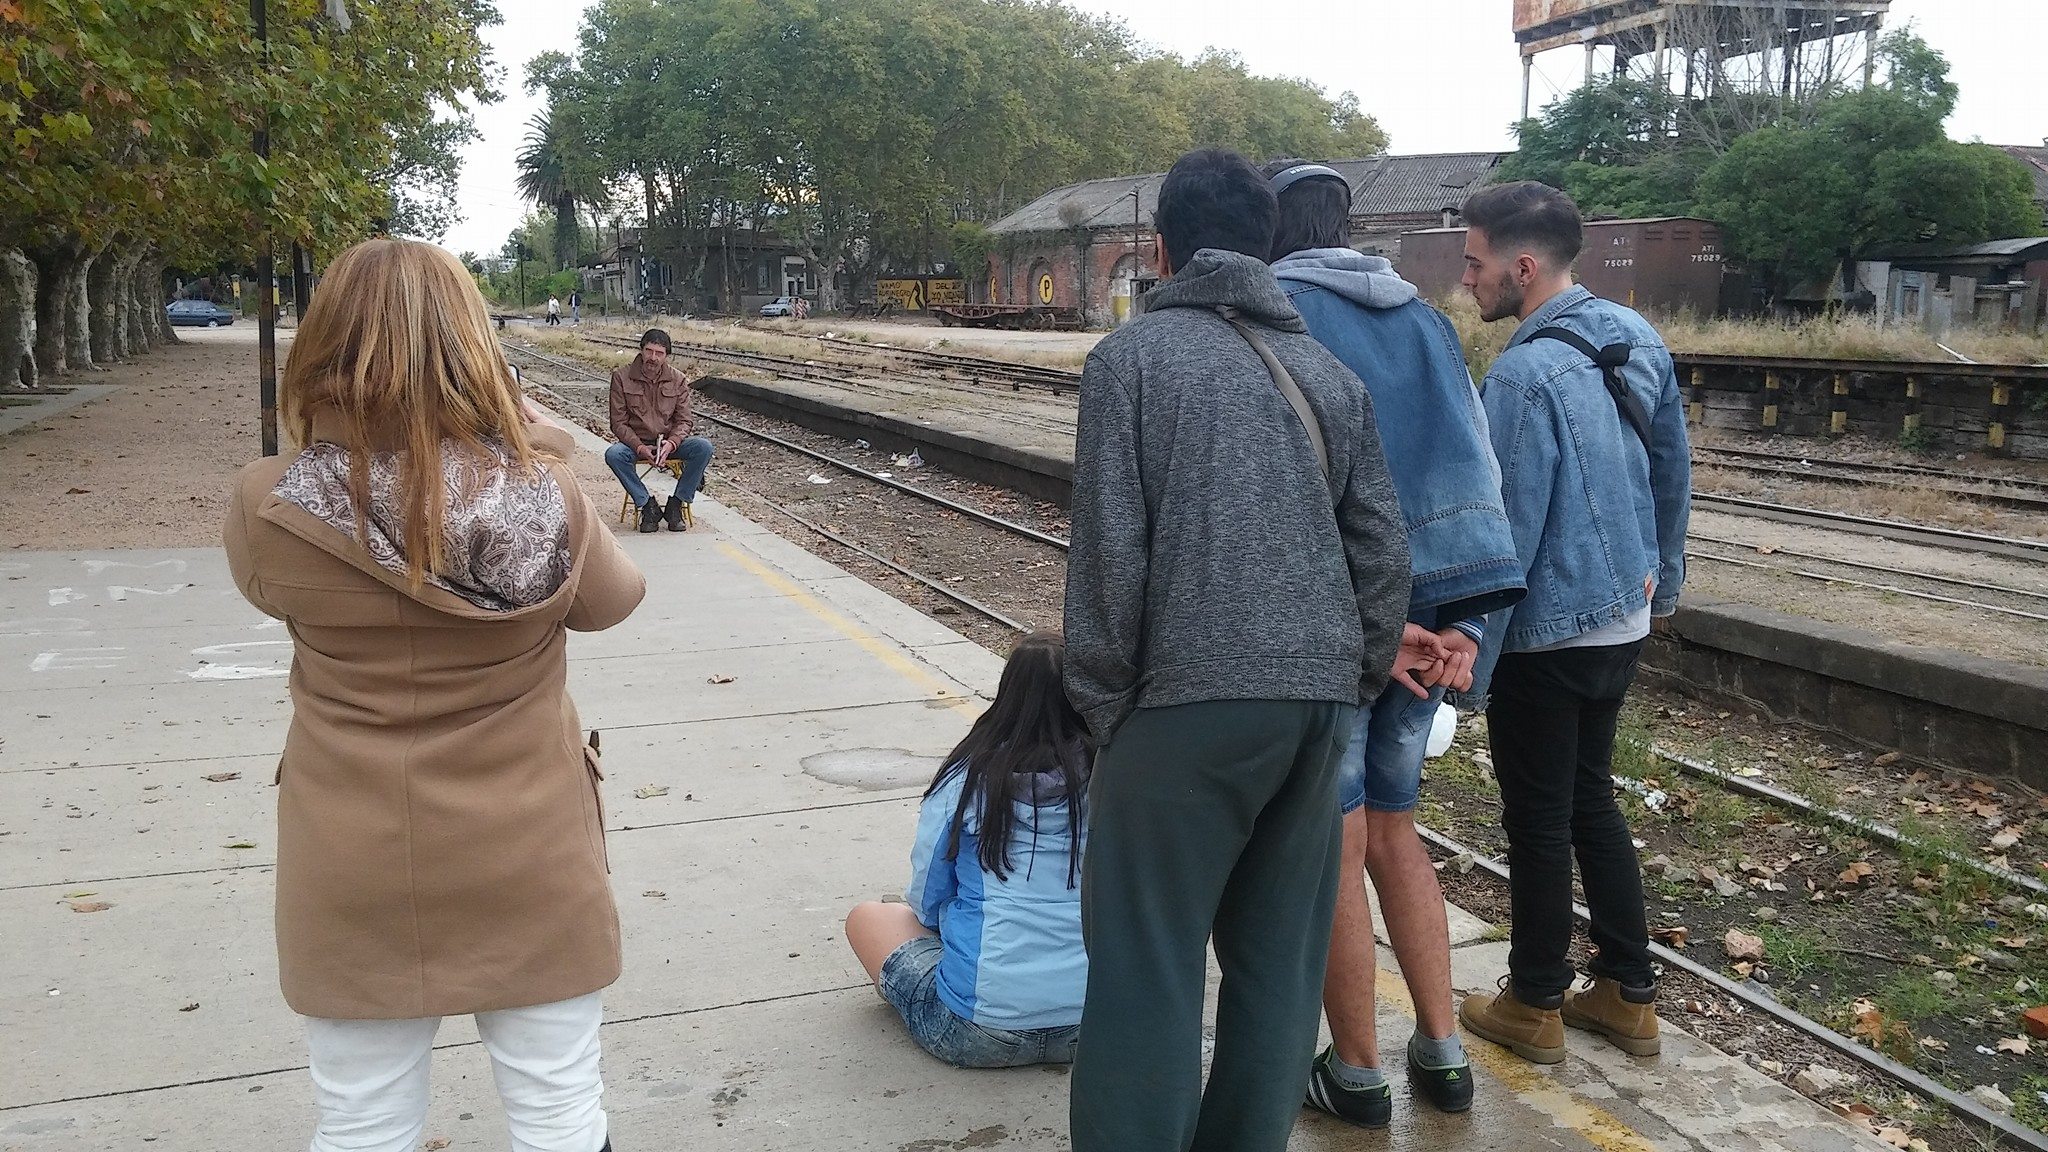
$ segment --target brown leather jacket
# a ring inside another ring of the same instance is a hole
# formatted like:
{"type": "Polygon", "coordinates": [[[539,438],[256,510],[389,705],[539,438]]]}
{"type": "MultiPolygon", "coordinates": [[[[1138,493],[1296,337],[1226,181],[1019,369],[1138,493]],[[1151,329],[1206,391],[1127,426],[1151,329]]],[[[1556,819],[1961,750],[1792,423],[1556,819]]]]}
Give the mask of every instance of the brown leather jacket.
{"type": "Polygon", "coordinates": [[[671,364],[655,371],[638,355],[631,362],[613,371],[610,382],[609,420],[612,433],[619,442],[635,450],[645,446],[652,450],[658,440],[666,438],[674,445],[693,431],[690,385],[671,364]]]}

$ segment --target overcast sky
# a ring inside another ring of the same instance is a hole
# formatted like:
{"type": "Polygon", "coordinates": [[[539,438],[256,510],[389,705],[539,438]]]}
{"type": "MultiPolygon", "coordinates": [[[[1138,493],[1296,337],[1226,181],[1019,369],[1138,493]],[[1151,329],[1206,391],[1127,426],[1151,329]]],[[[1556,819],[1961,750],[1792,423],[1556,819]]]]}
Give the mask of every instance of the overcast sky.
{"type": "MultiPolygon", "coordinates": [[[[1510,125],[1520,110],[1520,65],[1510,26],[1510,0],[1288,0],[1265,5],[1238,0],[1078,0],[1079,7],[1120,16],[1140,39],[1189,57],[1211,45],[1238,52],[1254,72],[1302,76],[1333,92],[1353,90],[1391,136],[1392,151],[1407,153],[1511,148],[1510,125]]],[[[1894,0],[1892,26],[1911,24],[1949,58],[1963,98],[1949,129],[1957,139],[2036,144],[2048,136],[2048,106],[2040,98],[2038,51],[2048,40],[2048,7],[2039,0],[1894,0]]],[[[505,23],[486,32],[498,61],[506,70],[503,102],[475,110],[482,139],[467,150],[459,200],[464,219],[443,241],[453,251],[496,252],[524,212],[513,187],[512,159],[526,124],[542,103],[523,92],[525,62],[550,47],[573,49],[583,3],[578,0],[499,0],[505,23]]],[[[1538,106],[1581,81],[1584,54],[1563,49],[1538,58],[1535,99],[1538,106]]]]}

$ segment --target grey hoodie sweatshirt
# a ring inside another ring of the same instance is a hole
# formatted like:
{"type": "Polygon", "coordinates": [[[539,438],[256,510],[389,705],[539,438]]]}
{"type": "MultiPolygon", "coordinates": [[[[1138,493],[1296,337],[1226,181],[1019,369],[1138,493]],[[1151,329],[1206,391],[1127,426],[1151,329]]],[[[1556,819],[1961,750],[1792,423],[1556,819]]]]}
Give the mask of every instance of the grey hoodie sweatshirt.
{"type": "Polygon", "coordinates": [[[1406,615],[1410,588],[1406,534],[1362,382],[1313,339],[1262,260],[1205,249],[1147,298],[1146,314],[1103,339],[1085,362],[1077,437],[1065,616],[1067,690],[1098,742],[1107,743],[1134,708],[1230,699],[1357,702],[1375,697],[1385,684],[1406,615]],[[1303,426],[1247,341],[1215,312],[1229,306],[1255,326],[1303,391],[1322,428],[1332,469],[1326,482],[1303,426]]]}

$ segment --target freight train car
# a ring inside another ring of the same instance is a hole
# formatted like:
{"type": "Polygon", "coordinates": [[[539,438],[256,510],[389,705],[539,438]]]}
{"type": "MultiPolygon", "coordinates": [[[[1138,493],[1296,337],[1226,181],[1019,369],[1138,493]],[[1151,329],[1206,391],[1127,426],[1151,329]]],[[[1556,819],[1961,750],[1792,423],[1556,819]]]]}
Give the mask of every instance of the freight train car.
{"type": "MultiPolygon", "coordinates": [[[[1695,218],[1669,217],[1589,222],[1585,227],[1585,245],[1575,270],[1579,281],[1598,296],[1641,309],[1668,311],[1688,309],[1710,316],[1719,310],[1725,264],[1720,229],[1711,222],[1695,218]]],[[[1465,228],[1424,230],[1403,235],[1398,270],[1428,297],[1443,298],[1458,288],[1463,275],[1465,228]]]]}

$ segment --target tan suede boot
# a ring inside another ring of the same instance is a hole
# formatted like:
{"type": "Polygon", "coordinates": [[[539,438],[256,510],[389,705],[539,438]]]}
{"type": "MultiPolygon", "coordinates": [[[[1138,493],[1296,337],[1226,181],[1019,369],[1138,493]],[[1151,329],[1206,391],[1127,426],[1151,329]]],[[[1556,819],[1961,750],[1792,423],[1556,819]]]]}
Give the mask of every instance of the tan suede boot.
{"type": "MultiPolygon", "coordinates": [[[[1617,981],[1596,975],[1592,988],[1586,992],[1568,993],[1562,1011],[1563,1022],[1573,1027],[1601,1034],[1623,1051],[1636,1056],[1653,1056],[1660,1053],[1659,1024],[1654,1005],[1655,988],[1647,990],[1648,999],[1636,1003],[1617,981]]],[[[1639,999],[1645,993],[1638,991],[1633,994],[1639,999]]]]}
{"type": "Polygon", "coordinates": [[[1475,993],[1466,997],[1459,1007],[1459,1020],[1468,1031],[1482,1038],[1504,1046],[1523,1058],[1537,1064],[1554,1064],[1564,1061],[1565,1041],[1560,1009],[1531,1007],[1517,999],[1504,976],[1498,994],[1475,993]]]}

